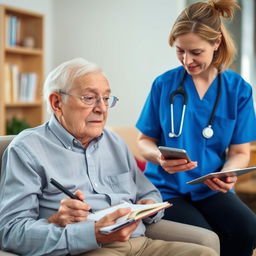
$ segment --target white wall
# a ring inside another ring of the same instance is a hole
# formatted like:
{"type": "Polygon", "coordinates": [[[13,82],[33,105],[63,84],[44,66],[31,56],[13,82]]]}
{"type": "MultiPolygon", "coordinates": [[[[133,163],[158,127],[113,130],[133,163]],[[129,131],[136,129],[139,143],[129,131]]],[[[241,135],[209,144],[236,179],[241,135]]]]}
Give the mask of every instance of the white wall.
{"type": "Polygon", "coordinates": [[[83,57],[101,66],[109,79],[113,94],[120,98],[118,105],[110,111],[108,125],[122,126],[135,124],[149,90],[153,79],[158,75],[168,69],[178,65],[174,50],[168,46],[168,36],[172,25],[175,19],[184,6],[184,0],[71,0],[0,0],[1,3],[36,11],[45,15],[45,76],[53,68],[62,62],[75,57],[83,57]]]}
{"type": "MultiPolygon", "coordinates": [[[[113,93],[119,97],[120,101],[116,107],[110,111],[108,124],[121,126],[134,125],[149,91],[152,81],[156,76],[168,69],[178,65],[174,50],[168,46],[168,35],[175,18],[185,5],[186,0],[68,0],[0,0],[0,4],[6,4],[38,12],[45,15],[45,76],[53,68],[62,62],[75,57],[83,57],[101,66],[109,78],[113,93]]],[[[245,67],[248,59],[252,60],[252,44],[248,49],[247,44],[252,41],[252,36],[250,40],[244,41],[242,46],[243,50],[242,66],[245,67]]],[[[253,64],[249,64],[249,68],[243,68],[242,75],[255,86],[253,64]]],[[[249,4],[252,0],[248,2],[243,0],[244,7],[243,12],[254,9],[249,4]]],[[[242,29],[247,35],[241,38],[247,38],[254,29],[245,27],[242,29]]],[[[243,15],[244,19],[250,16],[243,15]]],[[[243,20],[244,25],[249,23],[243,20]]]]}
{"type": "Polygon", "coordinates": [[[153,79],[162,72],[177,65],[174,49],[171,49],[168,45],[168,36],[172,25],[178,14],[184,6],[184,1],[178,0],[103,0],[55,0],[53,6],[53,11],[54,15],[53,20],[54,40],[53,51],[54,65],[78,56],[83,57],[101,66],[109,78],[111,87],[114,94],[120,98],[118,105],[109,111],[109,119],[108,124],[121,126],[132,125],[136,122],[142,106],[148,93],[153,79]]]}
{"type": "Polygon", "coordinates": [[[254,96],[255,108],[256,106],[256,75],[255,71],[256,57],[256,49],[255,45],[256,41],[255,30],[256,32],[255,24],[256,20],[255,16],[256,6],[256,1],[254,0],[242,0],[243,15],[242,16],[241,43],[242,41],[241,48],[241,56],[241,74],[246,81],[247,81],[253,86],[254,90],[254,96]],[[247,25],[250,24],[250,26],[247,25]]]}

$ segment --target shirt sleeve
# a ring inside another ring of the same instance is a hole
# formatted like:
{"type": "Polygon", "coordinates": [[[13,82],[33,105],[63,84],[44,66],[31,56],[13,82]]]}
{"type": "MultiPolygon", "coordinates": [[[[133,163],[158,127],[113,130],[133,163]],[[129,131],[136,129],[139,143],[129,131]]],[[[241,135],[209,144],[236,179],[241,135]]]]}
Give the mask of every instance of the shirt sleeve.
{"type": "Polygon", "coordinates": [[[236,123],[234,131],[231,142],[231,144],[238,144],[245,143],[256,140],[256,119],[252,95],[252,89],[250,85],[244,82],[241,87],[242,88],[238,93],[239,95],[237,96],[238,100],[237,105],[237,114],[236,123]]]}
{"type": "Polygon", "coordinates": [[[42,197],[42,187],[45,182],[42,174],[40,174],[40,167],[36,165],[35,161],[27,154],[25,150],[21,149],[17,146],[10,146],[4,153],[2,164],[2,170],[0,188],[0,244],[2,249],[15,252],[22,255],[57,255],[76,254],[88,251],[99,247],[95,237],[94,222],[81,222],[61,227],[50,223],[45,219],[40,219],[39,202],[39,198],[42,197]]]}

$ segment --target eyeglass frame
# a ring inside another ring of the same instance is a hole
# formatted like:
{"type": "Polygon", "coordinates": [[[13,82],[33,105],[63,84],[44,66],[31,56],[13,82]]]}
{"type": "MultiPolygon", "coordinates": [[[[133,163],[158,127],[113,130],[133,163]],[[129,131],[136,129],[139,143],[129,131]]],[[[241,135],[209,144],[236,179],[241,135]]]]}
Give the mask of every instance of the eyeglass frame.
{"type": "Polygon", "coordinates": [[[72,94],[61,90],[57,93],[65,95],[72,96],[79,98],[87,107],[93,107],[97,106],[100,102],[102,99],[103,101],[105,106],[109,108],[110,108],[114,107],[119,100],[119,98],[115,96],[109,95],[111,96],[105,97],[101,97],[103,96],[98,97],[94,97],[95,101],[95,102],[91,104],[87,104],[89,103],[84,100],[88,97],[89,98],[93,97],[91,95],[90,97],[88,96],[72,94]],[[112,103],[113,102],[109,107],[108,102],[110,99],[110,98],[114,98],[113,99],[112,103]],[[106,102],[104,100],[104,98],[108,98],[107,105],[106,102]]]}

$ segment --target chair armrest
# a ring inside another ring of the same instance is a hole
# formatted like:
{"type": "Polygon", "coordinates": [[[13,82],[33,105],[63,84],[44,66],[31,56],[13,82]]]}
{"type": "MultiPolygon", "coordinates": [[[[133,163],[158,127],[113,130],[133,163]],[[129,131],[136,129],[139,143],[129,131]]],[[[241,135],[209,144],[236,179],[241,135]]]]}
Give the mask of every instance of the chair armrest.
{"type": "Polygon", "coordinates": [[[160,220],[159,222],[152,224],[146,225],[146,236],[152,239],[158,239],[168,241],[176,241],[194,243],[206,246],[211,248],[215,250],[219,255],[220,251],[220,246],[219,239],[216,233],[212,231],[199,227],[180,223],[166,220],[160,220]]]}
{"type": "Polygon", "coordinates": [[[5,252],[0,250],[0,256],[14,256],[18,254],[8,253],[10,252],[5,252]]]}

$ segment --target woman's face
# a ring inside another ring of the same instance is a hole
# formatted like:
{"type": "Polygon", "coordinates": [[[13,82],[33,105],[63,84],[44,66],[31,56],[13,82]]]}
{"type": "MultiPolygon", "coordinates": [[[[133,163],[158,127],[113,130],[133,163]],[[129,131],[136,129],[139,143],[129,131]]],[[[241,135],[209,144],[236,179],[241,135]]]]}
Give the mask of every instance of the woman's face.
{"type": "Polygon", "coordinates": [[[221,40],[217,40],[214,44],[211,44],[207,41],[198,36],[194,33],[187,33],[176,38],[174,45],[176,48],[177,57],[182,64],[190,75],[195,76],[200,75],[210,70],[212,66],[212,62],[214,53],[218,48],[221,40]]]}

